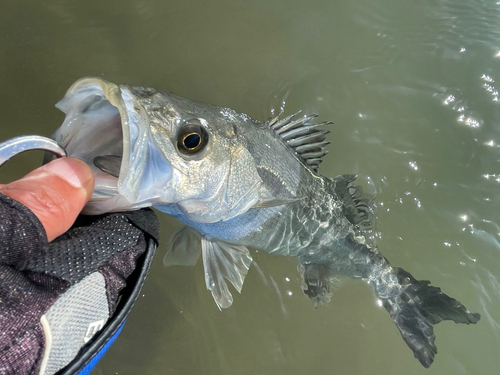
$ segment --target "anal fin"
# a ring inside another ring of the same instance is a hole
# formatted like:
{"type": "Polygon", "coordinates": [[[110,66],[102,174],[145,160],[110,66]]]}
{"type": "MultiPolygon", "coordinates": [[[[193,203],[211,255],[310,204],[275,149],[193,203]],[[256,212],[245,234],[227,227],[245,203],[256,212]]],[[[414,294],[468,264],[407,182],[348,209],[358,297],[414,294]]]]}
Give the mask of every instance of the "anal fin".
{"type": "Polygon", "coordinates": [[[306,295],[316,304],[328,303],[331,299],[331,273],[326,265],[313,263],[307,264],[303,264],[299,263],[299,270],[303,277],[304,284],[303,290],[306,295]]]}

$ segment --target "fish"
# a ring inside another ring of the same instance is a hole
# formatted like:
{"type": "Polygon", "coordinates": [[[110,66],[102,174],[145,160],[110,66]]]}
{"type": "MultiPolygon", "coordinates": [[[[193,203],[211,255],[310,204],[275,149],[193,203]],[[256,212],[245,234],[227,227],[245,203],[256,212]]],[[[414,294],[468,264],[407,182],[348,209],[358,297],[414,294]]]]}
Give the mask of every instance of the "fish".
{"type": "Polygon", "coordinates": [[[431,366],[437,351],[433,326],[443,320],[466,324],[476,324],[481,314],[471,312],[462,304],[425,280],[418,280],[402,268],[393,266],[367,238],[373,222],[372,201],[355,182],[356,175],[346,174],[331,178],[320,175],[318,168],[326,151],[328,131],[321,128],[330,122],[315,122],[316,115],[280,115],[262,122],[228,108],[188,100],[168,92],[140,86],[119,85],[97,78],[83,78],[73,84],[57,107],[67,115],[52,137],[69,155],[88,162],[95,174],[95,193],[83,212],[92,215],[152,206],[186,224],[169,239],[165,265],[194,265],[201,253],[207,286],[220,310],[234,303],[228,282],[240,293],[253,260],[249,248],[276,255],[296,257],[302,277],[305,294],[315,303],[327,303],[331,294],[332,279],[340,275],[367,280],[408,346],[424,367],[431,366]]]}

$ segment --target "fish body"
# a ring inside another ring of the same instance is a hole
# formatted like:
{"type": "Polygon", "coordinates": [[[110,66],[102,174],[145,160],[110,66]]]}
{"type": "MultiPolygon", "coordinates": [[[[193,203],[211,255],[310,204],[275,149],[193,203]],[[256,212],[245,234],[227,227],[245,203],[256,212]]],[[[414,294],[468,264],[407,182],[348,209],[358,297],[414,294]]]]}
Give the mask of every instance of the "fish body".
{"type": "Polygon", "coordinates": [[[53,137],[71,156],[79,157],[93,167],[96,177],[96,187],[93,199],[86,208],[86,213],[92,214],[152,206],[176,218],[191,228],[178,230],[168,242],[169,252],[164,260],[165,264],[193,264],[201,247],[206,284],[219,308],[228,308],[233,302],[226,279],[240,292],[252,260],[248,247],[279,255],[296,257],[305,283],[305,293],[318,303],[328,301],[330,293],[330,279],[340,274],[369,280],[405,341],[425,368],[431,365],[437,350],[434,341],[433,325],[442,320],[452,320],[458,323],[476,323],[480,317],[427,281],[419,281],[401,268],[393,267],[377,248],[365,244],[363,235],[370,228],[371,214],[369,202],[359,187],[354,186],[355,176],[343,175],[332,179],[319,174],[317,170],[325,151],[327,131],[321,130],[311,121],[316,117],[295,115],[261,122],[227,108],[190,101],[167,92],[141,87],[118,86],[102,80],[88,78],[75,82],[59,106],[66,114],[66,120],[53,137]]]}

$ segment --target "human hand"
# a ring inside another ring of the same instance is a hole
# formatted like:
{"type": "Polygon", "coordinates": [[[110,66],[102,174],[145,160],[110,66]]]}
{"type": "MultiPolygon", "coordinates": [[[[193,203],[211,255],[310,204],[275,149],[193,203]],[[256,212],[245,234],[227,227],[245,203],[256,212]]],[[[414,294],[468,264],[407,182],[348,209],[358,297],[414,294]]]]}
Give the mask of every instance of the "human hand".
{"type": "Polygon", "coordinates": [[[0,184],[0,192],[20,202],[29,208],[37,217],[44,227],[49,242],[65,232],[71,227],[78,215],[93,193],[94,185],[94,176],[92,170],[86,163],[75,158],[68,157],[55,160],[31,172],[19,180],[6,184],[0,184]]]}
{"type": "Polygon", "coordinates": [[[79,217],[75,220],[93,192],[94,178],[91,167],[75,158],[61,158],[44,165],[17,181],[0,186],[0,325],[2,332],[0,336],[0,373],[42,373],[46,370],[64,374],[88,373],[117,336],[138,296],[150,267],[158,241],[158,219],[151,209],[79,217]]]}

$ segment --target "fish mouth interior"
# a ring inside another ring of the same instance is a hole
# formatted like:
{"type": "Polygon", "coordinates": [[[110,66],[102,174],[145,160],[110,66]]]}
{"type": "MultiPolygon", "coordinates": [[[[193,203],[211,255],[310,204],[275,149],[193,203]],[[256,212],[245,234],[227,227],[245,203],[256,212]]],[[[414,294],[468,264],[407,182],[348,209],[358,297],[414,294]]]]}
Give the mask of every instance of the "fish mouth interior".
{"type": "MultiPolygon", "coordinates": [[[[106,212],[118,209],[136,198],[139,186],[135,177],[139,171],[130,164],[130,153],[140,134],[140,117],[134,107],[133,97],[131,93],[121,89],[115,84],[98,79],[87,78],[76,82],[68,91],[64,99],[56,105],[61,110],[66,113],[66,118],[62,126],[54,133],[53,138],[66,150],[67,154],[85,161],[93,169],[95,176],[95,188],[94,193],[86,211],[90,213],[106,212]],[[97,203],[103,208],[95,209],[91,208],[97,203]],[[131,139],[130,132],[136,134],[135,139],[131,139]],[[112,200],[107,204],[103,205],[103,200],[112,200]]],[[[136,159],[141,160],[141,151],[136,159]]]]}

